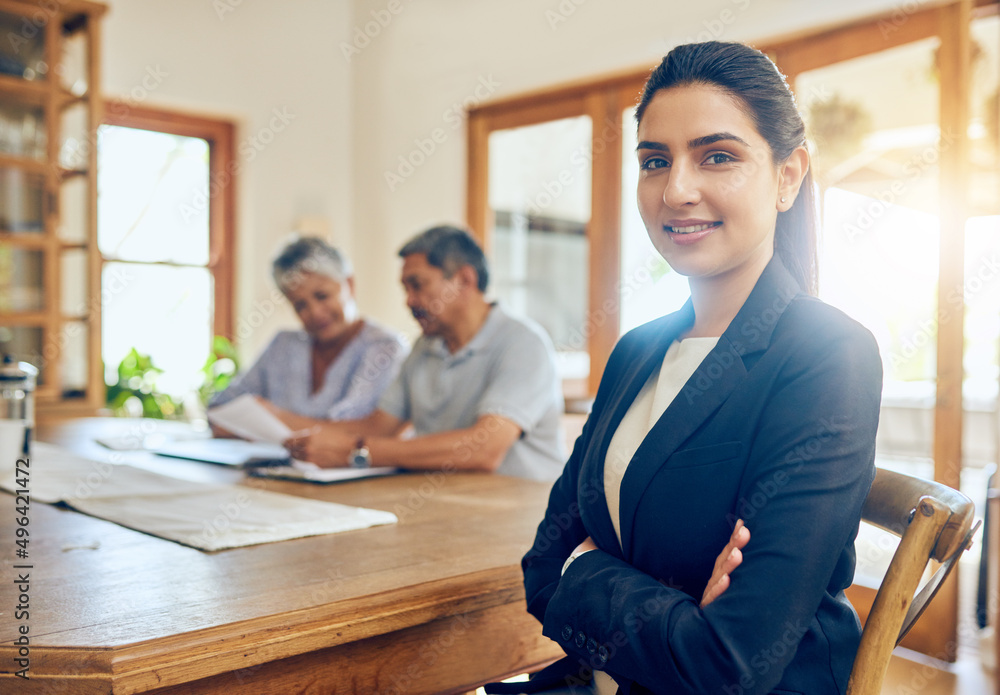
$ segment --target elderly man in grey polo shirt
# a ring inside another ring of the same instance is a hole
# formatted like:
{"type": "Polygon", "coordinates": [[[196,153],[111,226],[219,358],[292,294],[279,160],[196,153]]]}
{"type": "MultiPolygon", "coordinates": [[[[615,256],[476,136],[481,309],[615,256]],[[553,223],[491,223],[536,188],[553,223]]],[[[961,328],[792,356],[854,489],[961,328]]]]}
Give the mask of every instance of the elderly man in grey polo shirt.
{"type": "Polygon", "coordinates": [[[564,462],[560,422],[562,399],[551,340],[537,324],[508,315],[498,304],[485,301],[488,272],[483,251],[463,229],[443,226],[430,229],[408,242],[398,253],[403,258],[402,283],[406,292],[407,304],[423,333],[373,413],[359,420],[325,423],[309,434],[291,439],[287,445],[295,457],[329,467],[397,466],[410,469],[482,470],[541,480],[556,479],[564,462]],[[415,436],[402,437],[411,424],[415,436]]]}

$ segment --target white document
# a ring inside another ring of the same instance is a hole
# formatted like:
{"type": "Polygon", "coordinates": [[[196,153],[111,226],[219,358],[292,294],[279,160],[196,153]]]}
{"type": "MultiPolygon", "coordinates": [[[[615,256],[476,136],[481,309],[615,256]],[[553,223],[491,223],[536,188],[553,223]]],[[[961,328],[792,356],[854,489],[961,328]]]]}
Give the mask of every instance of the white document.
{"type": "MultiPolygon", "coordinates": [[[[295,433],[250,395],[245,394],[225,404],[209,410],[207,414],[209,421],[245,439],[257,442],[270,442],[279,445],[295,433]]],[[[266,467],[253,471],[253,475],[261,477],[272,477],[326,483],[398,473],[400,469],[393,467],[380,467],[360,469],[346,468],[323,468],[309,462],[292,459],[291,466],[266,467]]]]}
{"type": "Polygon", "coordinates": [[[247,440],[268,442],[280,444],[289,438],[294,433],[265,407],[258,402],[253,395],[244,394],[223,405],[208,410],[207,417],[211,423],[247,440]]]}
{"type": "MultiPolygon", "coordinates": [[[[392,512],[350,506],[234,485],[212,484],[182,480],[126,465],[88,460],[58,447],[40,442],[33,442],[30,463],[33,502],[64,503],[75,510],[162,538],[203,550],[212,551],[396,523],[398,519],[392,512]]],[[[11,491],[16,487],[0,478],[0,489],[11,491]]]]}

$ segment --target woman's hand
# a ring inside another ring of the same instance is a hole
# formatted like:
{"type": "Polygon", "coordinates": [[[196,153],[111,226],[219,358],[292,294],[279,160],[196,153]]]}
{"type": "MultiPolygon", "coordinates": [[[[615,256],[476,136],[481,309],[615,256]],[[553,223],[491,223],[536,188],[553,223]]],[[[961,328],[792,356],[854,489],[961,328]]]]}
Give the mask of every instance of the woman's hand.
{"type": "Polygon", "coordinates": [[[568,568],[577,557],[582,554],[589,551],[598,549],[592,538],[588,536],[585,540],[578,545],[566,559],[562,567],[561,574],[565,574],[568,568]]]}
{"type": "Polygon", "coordinates": [[[347,467],[349,454],[356,444],[356,439],[350,435],[333,427],[314,426],[306,430],[295,432],[283,444],[293,458],[310,462],[322,467],[347,467]]]}
{"type": "Polygon", "coordinates": [[[742,550],[750,540],[750,533],[741,518],[737,522],[729,540],[716,560],[712,575],[705,589],[699,607],[704,608],[726,591],[730,584],[730,573],[742,563],[742,550]]]}

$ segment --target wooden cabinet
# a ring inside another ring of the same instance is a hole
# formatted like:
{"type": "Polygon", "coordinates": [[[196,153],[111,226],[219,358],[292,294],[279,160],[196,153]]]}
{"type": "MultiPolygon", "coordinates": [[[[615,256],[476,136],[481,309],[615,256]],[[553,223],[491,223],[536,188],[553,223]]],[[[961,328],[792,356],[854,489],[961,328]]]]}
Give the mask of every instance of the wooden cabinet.
{"type": "Polygon", "coordinates": [[[107,7],[98,3],[69,0],[0,0],[0,342],[0,348],[39,367],[37,406],[41,416],[77,415],[95,411],[104,401],[104,385],[100,357],[100,257],[96,245],[96,130],[101,120],[99,77],[100,20],[107,7]]]}

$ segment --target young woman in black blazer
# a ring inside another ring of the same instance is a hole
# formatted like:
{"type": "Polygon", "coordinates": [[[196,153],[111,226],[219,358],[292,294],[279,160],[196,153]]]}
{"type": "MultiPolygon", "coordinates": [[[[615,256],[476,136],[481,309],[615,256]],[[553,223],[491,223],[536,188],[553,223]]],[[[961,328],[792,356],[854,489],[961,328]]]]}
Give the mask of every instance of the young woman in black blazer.
{"type": "Polygon", "coordinates": [[[526,691],[590,682],[590,670],[598,672],[596,692],[735,695],[844,693],[860,635],[860,623],[843,590],[852,583],[861,507],[871,484],[882,375],[878,347],[868,330],[815,298],[815,214],[803,124],[783,76],[764,54],[739,44],[712,42],[675,47],[651,75],[638,106],[638,206],[652,243],[675,271],[688,276],[692,297],[683,309],[631,331],[620,340],[607,365],[591,414],[552,493],[533,546],[523,561],[528,608],[569,656],[519,689],[526,691]]]}

